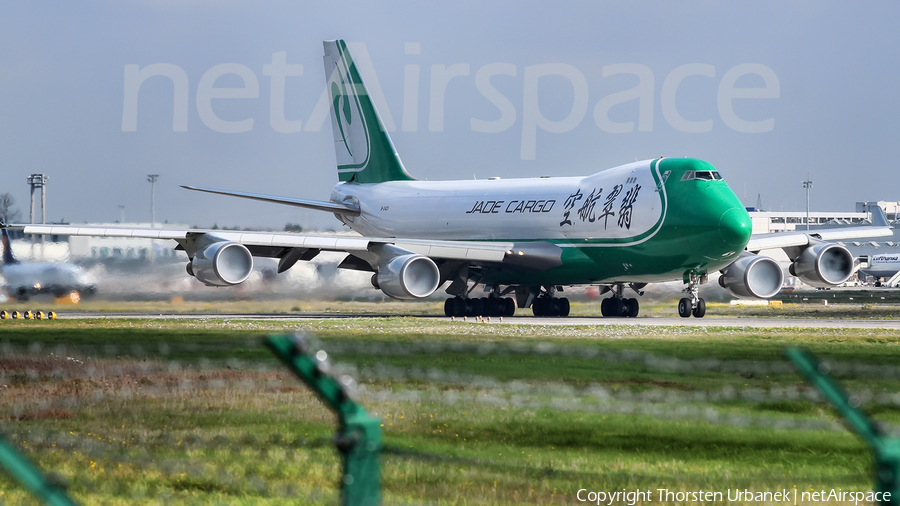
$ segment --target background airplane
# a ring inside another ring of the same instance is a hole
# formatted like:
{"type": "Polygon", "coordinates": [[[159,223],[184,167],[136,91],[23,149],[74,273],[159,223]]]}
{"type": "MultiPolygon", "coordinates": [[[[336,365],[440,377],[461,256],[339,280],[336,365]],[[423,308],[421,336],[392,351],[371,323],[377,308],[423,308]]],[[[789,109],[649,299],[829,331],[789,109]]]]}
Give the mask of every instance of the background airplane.
{"type": "Polygon", "coordinates": [[[876,278],[875,286],[882,286],[883,282],[891,280],[900,270],[900,254],[894,253],[889,254],[882,254],[868,255],[867,267],[858,269],[861,274],[876,278]]]}
{"type": "Polygon", "coordinates": [[[9,295],[21,301],[27,301],[30,297],[41,294],[51,294],[56,297],[72,296],[78,299],[95,294],[97,289],[95,282],[84,270],[77,266],[70,264],[56,262],[26,263],[21,262],[14,257],[8,233],[5,227],[2,231],[3,262],[0,272],[6,280],[6,289],[9,295]]]}
{"type": "Polygon", "coordinates": [[[184,229],[177,230],[25,225],[25,233],[65,235],[101,235],[173,239],[188,255],[187,272],[209,285],[226,286],[243,283],[252,271],[254,256],[278,258],[279,273],[326,250],[348,253],[339,267],[372,272],[372,285],[398,300],[426,298],[448,282],[445,315],[512,315],[516,308],[529,308],[537,316],[568,316],[569,300],[558,296],[567,285],[599,285],[612,295],[600,305],[603,316],[638,316],[638,299],[626,297],[626,287],[640,296],[648,283],[682,280],[686,287],[677,308],[681,317],[703,317],[707,308],[698,290],[712,272],[721,271],[720,284],[739,297],[769,298],[780,291],[785,275],[776,261],[756,252],[781,247],[792,261],[789,272],[812,286],[833,286],[846,280],[852,273],[853,259],[848,249],[825,240],[891,235],[883,215],[875,217],[873,226],[751,237],[751,221],[746,211],[717,170],[706,161],[687,158],[662,158],[631,163],[583,177],[434,181],[417,181],[406,171],[380,119],[344,41],[325,41],[325,66],[339,179],[329,202],[192,187],[184,188],[330,212],[361,236],[317,235],[184,229]]]}

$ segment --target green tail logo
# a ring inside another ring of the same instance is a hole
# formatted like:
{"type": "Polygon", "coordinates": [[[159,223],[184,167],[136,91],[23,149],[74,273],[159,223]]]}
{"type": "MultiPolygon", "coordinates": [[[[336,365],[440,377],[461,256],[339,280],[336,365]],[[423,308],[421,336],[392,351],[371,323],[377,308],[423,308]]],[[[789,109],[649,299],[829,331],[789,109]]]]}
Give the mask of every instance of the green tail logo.
{"type": "Polygon", "coordinates": [[[344,41],[324,41],[327,85],[331,98],[331,114],[339,180],[346,182],[371,183],[398,180],[412,180],[404,168],[373,104],[357,67],[344,41]]]}
{"type": "Polygon", "coordinates": [[[352,122],[349,98],[346,93],[344,80],[341,78],[341,87],[339,88],[336,82],[332,82],[331,87],[331,92],[333,101],[334,115],[337,119],[338,126],[341,133],[343,144],[352,157],[352,152],[347,142],[346,134],[343,125],[343,121],[346,121],[349,126],[352,122]]]}

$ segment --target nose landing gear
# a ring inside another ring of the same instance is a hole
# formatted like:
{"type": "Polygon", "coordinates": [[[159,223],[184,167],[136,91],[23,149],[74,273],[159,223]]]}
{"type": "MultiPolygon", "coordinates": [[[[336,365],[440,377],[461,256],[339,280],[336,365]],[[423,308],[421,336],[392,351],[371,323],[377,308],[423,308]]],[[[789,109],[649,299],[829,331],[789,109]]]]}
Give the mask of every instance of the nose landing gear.
{"type": "Polygon", "coordinates": [[[705,316],[706,308],[706,304],[705,300],[699,297],[699,285],[705,283],[706,275],[700,275],[690,272],[688,286],[683,292],[689,296],[680,299],[678,305],[678,315],[686,319],[692,315],[696,318],[701,318],[705,316]]]}

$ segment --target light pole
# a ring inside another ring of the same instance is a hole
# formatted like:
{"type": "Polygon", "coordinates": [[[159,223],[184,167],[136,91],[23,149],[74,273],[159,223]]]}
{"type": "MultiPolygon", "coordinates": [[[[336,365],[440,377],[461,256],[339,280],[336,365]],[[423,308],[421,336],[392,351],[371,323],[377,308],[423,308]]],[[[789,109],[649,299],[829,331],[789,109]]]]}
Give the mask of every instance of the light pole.
{"type": "MultiPolygon", "coordinates": [[[[33,225],[35,222],[35,201],[34,194],[36,189],[41,189],[41,215],[42,223],[46,223],[46,186],[49,178],[44,174],[32,174],[26,179],[31,188],[30,199],[30,220],[33,225]]],[[[43,259],[44,254],[45,236],[41,234],[41,258],[43,259]]],[[[32,234],[31,239],[31,255],[34,259],[34,237],[32,234]]]]}
{"type": "Polygon", "coordinates": [[[147,179],[151,184],[151,228],[155,228],[155,183],[160,175],[156,174],[149,174],[147,179]]]}
{"type": "Polygon", "coordinates": [[[807,180],[803,181],[803,186],[806,190],[806,229],[809,230],[809,212],[810,190],[813,185],[813,181],[809,177],[809,172],[807,175],[807,180]]]}
{"type": "MultiPolygon", "coordinates": [[[[148,174],[147,179],[151,184],[151,228],[155,228],[155,183],[160,175],[156,174],[148,174]]],[[[150,247],[149,256],[150,263],[155,263],[155,253],[154,249],[155,245],[154,241],[151,239],[150,243],[150,247]]]]}
{"type": "Polygon", "coordinates": [[[118,205],[118,207],[120,211],[120,223],[124,223],[125,221],[125,205],[118,205]]]}

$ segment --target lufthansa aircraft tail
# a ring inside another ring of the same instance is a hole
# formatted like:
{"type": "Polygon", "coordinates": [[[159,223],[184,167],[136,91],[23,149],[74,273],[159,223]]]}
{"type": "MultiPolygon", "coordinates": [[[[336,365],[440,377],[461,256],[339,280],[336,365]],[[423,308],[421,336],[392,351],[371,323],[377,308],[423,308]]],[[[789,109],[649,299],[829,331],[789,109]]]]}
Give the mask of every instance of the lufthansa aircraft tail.
{"type": "Polygon", "coordinates": [[[326,86],[331,98],[331,115],[339,179],[344,182],[375,183],[388,181],[413,179],[406,171],[374,106],[346,44],[343,40],[323,41],[326,86]]]}
{"type": "Polygon", "coordinates": [[[6,228],[2,228],[2,235],[3,259],[3,265],[12,265],[17,264],[20,262],[13,257],[9,236],[6,228]]]}

